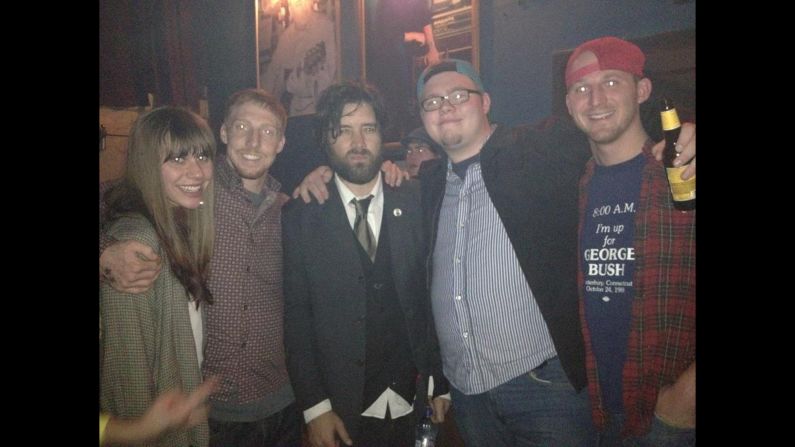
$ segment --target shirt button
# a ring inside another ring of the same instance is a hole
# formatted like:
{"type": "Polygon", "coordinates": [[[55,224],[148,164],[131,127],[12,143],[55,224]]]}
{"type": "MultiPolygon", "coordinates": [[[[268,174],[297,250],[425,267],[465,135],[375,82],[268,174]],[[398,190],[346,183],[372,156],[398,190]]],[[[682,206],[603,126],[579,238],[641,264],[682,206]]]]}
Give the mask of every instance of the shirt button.
{"type": "Polygon", "coordinates": [[[247,310],[248,309],[248,305],[246,304],[243,305],[243,310],[247,310]]]}
{"type": "Polygon", "coordinates": [[[461,260],[460,257],[456,257],[455,260],[456,263],[460,264],[461,260]]]}
{"type": "Polygon", "coordinates": [[[383,283],[375,283],[374,282],[373,287],[375,290],[379,290],[383,287],[383,283]]]}
{"type": "Polygon", "coordinates": [[[246,271],[247,273],[250,272],[250,266],[246,266],[246,271]]]}
{"type": "Polygon", "coordinates": [[[243,342],[241,345],[241,348],[246,348],[247,342],[243,342]]]}
{"type": "Polygon", "coordinates": [[[455,295],[455,300],[459,301],[463,298],[462,297],[461,295],[457,295],[456,297],[455,295]]]}
{"type": "Polygon", "coordinates": [[[468,332],[463,332],[462,336],[465,338],[468,338],[469,335],[468,332]]]}

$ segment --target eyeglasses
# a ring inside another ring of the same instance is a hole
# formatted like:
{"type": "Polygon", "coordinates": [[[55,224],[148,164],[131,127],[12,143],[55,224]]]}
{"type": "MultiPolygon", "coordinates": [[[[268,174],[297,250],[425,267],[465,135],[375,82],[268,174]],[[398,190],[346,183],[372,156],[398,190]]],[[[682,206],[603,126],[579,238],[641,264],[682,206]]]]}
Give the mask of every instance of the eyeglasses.
{"type": "Polygon", "coordinates": [[[466,102],[470,99],[470,94],[482,94],[481,91],[469,89],[459,89],[461,90],[456,90],[445,96],[436,96],[427,98],[422,101],[421,105],[424,111],[428,112],[440,109],[442,106],[444,101],[447,100],[450,105],[458,105],[466,102]]]}
{"type": "MultiPolygon", "coordinates": [[[[245,121],[234,121],[229,127],[229,132],[236,137],[247,137],[252,134],[255,128],[245,121]]],[[[280,130],[274,127],[264,125],[257,129],[261,137],[267,139],[276,139],[280,137],[280,130]]]]}
{"type": "Polygon", "coordinates": [[[411,147],[406,150],[406,155],[416,154],[420,155],[426,152],[433,152],[426,146],[417,146],[419,147],[411,148],[411,147]]]}

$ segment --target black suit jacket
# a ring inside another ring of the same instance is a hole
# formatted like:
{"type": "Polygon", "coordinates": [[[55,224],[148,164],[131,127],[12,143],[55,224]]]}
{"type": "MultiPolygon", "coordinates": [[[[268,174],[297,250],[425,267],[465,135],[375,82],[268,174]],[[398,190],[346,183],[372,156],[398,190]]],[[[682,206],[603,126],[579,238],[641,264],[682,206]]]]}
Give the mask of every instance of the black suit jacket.
{"type": "MultiPolygon", "coordinates": [[[[335,184],[328,183],[329,199],[322,205],[315,202],[307,204],[295,199],[283,214],[285,321],[285,339],[288,370],[300,409],[305,410],[326,399],[330,399],[333,409],[343,420],[349,433],[355,438],[360,415],[363,408],[366,302],[365,281],[355,237],[348,220],[335,184]]],[[[433,374],[436,385],[434,395],[446,393],[448,388],[441,372],[441,365],[427,290],[424,261],[426,249],[422,226],[419,185],[413,181],[394,189],[384,184],[383,224],[388,224],[388,241],[379,240],[379,245],[390,243],[393,278],[405,322],[415,364],[421,374],[416,395],[421,403],[425,401],[427,374],[433,374]]],[[[415,405],[415,410],[421,411],[425,405],[415,405]]]]}

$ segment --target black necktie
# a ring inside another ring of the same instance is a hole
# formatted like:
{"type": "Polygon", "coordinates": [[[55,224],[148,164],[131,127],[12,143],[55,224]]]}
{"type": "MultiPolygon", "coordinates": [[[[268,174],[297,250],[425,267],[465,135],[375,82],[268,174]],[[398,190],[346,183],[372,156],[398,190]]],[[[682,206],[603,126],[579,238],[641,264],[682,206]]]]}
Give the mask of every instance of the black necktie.
{"type": "Polygon", "coordinates": [[[354,225],[354,231],[358,240],[372,261],[374,262],[377,245],[367,219],[367,215],[370,202],[373,197],[374,196],[370,195],[366,198],[359,200],[355,198],[350,201],[355,205],[356,215],[354,225]]]}

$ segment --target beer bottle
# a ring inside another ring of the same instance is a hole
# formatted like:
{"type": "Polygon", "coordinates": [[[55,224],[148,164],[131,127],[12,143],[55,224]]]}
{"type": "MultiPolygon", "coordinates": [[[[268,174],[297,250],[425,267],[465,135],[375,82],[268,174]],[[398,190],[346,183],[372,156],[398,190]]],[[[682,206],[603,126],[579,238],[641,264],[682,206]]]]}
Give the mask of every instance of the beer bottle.
{"type": "Polygon", "coordinates": [[[661,111],[662,126],[664,133],[665,143],[665,147],[663,155],[663,162],[667,172],[667,176],[672,196],[674,206],[677,210],[684,211],[695,209],[696,195],[695,186],[695,175],[687,180],[682,180],[680,176],[682,172],[686,169],[686,165],[675,167],[673,163],[678,154],[675,148],[675,144],[680,134],[681,126],[677,112],[671,100],[663,97],[661,111]]]}

